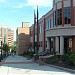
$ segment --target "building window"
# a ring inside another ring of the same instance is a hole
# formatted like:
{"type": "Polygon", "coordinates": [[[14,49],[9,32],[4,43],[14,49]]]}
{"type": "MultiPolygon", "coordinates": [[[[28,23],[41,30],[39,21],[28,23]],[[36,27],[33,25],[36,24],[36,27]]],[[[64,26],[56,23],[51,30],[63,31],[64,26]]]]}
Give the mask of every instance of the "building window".
{"type": "Polygon", "coordinates": [[[46,49],[47,47],[47,40],[46,42],[46,49]]]}
{"type": "Polygon", "coordinates": [[[58,9],[57,11],[58,17],[58,25],[62,25],[62,9],[58,9]]]}
{"type": "Polygon", "coordinates": [[[49,28],[51,28],[51,18],[49,21],[49,28]]]}
{"type": "Polygon", "coordinates": [[[44,32],[43,31],[43,25],[40,25],[40,33],[44,32]]]}
{"type": "Polygon", "coordinates": [[[56,11],[54,11],[54,18],[53,23],[55,27],[56,24],[56,11]]]}
{"type": "Polygon", "coordinates": [[[40,34],[41,32],[41,24],[40,26],[40,34]]]}
{"type": "Polygon", "coordinates": [[[64,10],[64,16],[65,24],[71,24],[71,14],[70,9],[71,11],[70,7],[65,7],[64,10]]]}
{"type": "MultiPolygon", "coordinates": [[[[4,27],[4,43],[6,43],[6,29],[4,27]]],[[[8,34],[9,36],[9,33],[8,34]]]]}
{"type": "Polygon", "coordinates": [[[50,29],[51,27],[51,19],[50,19],[46,21],[46,30],[50,29]]]}
{"type": "Polygon", "coordinates": [[[40,47],[42,47],[42,41],[40,41],[40,47]]]}
{"type": "Polygon", "coordinates": [[[73,50],[72,49],[72,38],[69,38],[69,49],[73,50]]]}
{"type": "Polygon", "coordinates": [[[48,30],[48,21],[46,21],[46,30],[48,30]]]}

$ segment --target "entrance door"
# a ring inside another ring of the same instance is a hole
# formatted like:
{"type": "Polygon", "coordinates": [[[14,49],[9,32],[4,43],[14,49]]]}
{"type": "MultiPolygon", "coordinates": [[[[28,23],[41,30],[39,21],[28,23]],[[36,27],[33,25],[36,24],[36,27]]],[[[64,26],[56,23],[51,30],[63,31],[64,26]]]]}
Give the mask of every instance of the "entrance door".
{"type": "Polygon", "coordinates": [[[64,53],[69,53],[67,52],[71,51],[72,45],[72,40],[71,39],[73,38],[64,38],[64,53]]]}
{"type": "Polygon", "coordinates": [[[67,53],[68,45],[68,38],[64,38],[64,53],[67,53]]]}

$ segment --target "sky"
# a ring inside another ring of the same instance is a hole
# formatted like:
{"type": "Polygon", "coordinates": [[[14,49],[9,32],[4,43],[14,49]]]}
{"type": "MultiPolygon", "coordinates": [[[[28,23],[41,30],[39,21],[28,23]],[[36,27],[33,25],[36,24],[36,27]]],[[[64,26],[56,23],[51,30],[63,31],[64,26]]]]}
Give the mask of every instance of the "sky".
{"type": "Polygon", "coordinates": [[[45,14],[52,9],[52,4],[53,0],[0,0],[0,25],[9,26],[13,27],[14,31],[14,42],[16,39],[16,31],[17,27],[21,27],[22,26],[22,22],[30,22],[30,27],[34,22],[34,9],[36,12],[37,6],[38,4],[39,18],[40,18],[45,14]]]}

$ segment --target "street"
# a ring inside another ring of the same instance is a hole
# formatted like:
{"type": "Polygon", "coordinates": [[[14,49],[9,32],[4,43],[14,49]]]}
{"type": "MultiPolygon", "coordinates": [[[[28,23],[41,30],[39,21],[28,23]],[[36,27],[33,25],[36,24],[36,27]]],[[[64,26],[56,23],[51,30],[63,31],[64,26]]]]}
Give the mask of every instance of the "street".
{"type": "Polygon", "coordinates": [[[43,66],[38,65],[40,64],[35,63],[31,60],[27,60],[26,58],[21,56],[16,56],[16,54],[13,58],[13,56],[9,56],[4,62],[2,66],[0,66],[0,75],[75,75],[75,74],[73,74],[66,72],[62,70],[61,70],[51,67],[45,65],[43,66]]]}

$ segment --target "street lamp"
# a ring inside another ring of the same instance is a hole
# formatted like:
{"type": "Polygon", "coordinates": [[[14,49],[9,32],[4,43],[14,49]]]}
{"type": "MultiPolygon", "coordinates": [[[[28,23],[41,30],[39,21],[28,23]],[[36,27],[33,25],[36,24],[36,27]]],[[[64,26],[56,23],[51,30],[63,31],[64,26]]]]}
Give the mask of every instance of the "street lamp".
{"type": "Polygon", "coordinates": [[[1,61],[3,59],[2,52],[2,40],[1,43],[1,61]]]}

